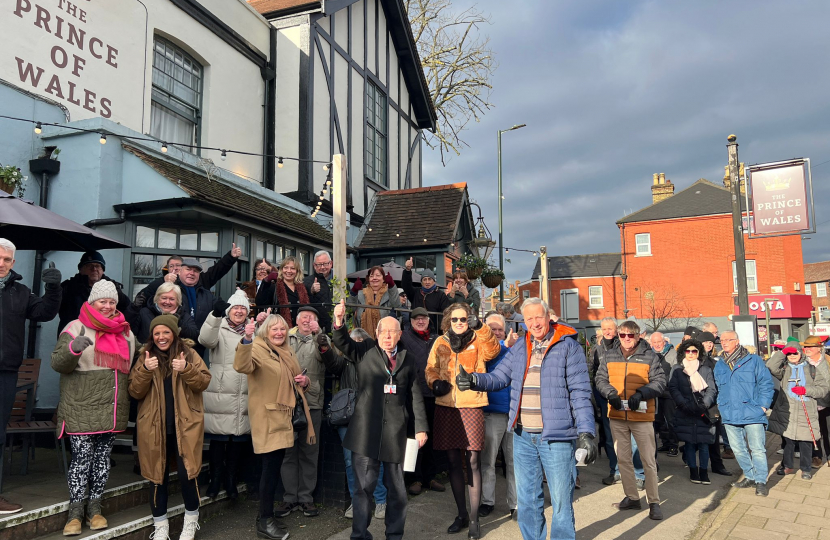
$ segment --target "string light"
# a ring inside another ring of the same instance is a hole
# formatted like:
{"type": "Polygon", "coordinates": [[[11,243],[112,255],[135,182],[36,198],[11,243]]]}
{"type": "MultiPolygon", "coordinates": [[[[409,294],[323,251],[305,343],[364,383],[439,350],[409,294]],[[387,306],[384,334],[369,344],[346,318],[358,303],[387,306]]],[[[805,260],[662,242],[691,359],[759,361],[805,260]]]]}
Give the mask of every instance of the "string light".
{"type": "Polygon", "coordinates": [[[279,156],[277,164],[278,168],[282,168],[284,167],[283,158],[279,156]]]}
{"type": "Polygon", "coordinates": [[[168,147],[166,142],[163,142],[161,146],[161,152],[166,153],[168,152],[168,147]]]}
{"type": "Polygon", "coordinates": [[[221,151],[220,159],[223,161],[225,161],[227,157],[226,149],[221,151]]]}
{"type": "Polygon", "coordinates": [[[37,122],[35,128],[34,127],[34,132],[37,134],[41,134],[42,132],[42,126],[41,122],[37,122]]]}
{"type": "Polygon", "coordinates": [[[100,136],[99,141],[102,145],[106,144],[107,140],[106,134],[101,133],[100,136]]]}
{"type": "Polygon", "coordinates": [[[331,163],[326,163],[323,165],[323,169],[324,171],[328,171],[330,169],[331,165],[331,163]]]}

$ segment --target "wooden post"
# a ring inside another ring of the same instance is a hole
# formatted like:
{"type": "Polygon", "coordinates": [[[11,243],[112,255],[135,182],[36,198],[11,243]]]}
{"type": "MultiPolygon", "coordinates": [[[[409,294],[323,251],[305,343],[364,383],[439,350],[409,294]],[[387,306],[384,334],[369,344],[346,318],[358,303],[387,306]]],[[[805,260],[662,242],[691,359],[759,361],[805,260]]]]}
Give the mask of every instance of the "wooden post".
{"type": "Polygon", "coordinates": [[[539,251],[540,261],[540,298],[547,303],[550,308],[548,266],[547,261],[546,246],[541,246],[539,251]]]}
{"type": "Polygon", "coordinates": [[[347,195],[347,166],[346,155],[338,154],[333,156],[332,184],[331,188],[332,192],[333,218],[333,275],[343,282],[346,278],[347,256],[347,213],[346,209],[347,195]]]}

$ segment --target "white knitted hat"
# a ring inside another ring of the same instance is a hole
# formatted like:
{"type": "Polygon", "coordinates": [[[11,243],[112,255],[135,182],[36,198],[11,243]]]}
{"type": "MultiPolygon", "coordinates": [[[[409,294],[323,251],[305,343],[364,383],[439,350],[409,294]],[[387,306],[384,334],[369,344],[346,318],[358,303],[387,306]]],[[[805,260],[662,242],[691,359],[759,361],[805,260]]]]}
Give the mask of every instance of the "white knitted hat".
{"type": "Polygon", "coordinates": [[[87,302],[91,305],[94,301],[106,298],[113,299],[117,302],[119,298],[117,290],[113,282],[102,279],[94,284],[87,302]]]}
{"type": "Polygon", "coordinates": [[[244,306],[248,312],[250,309],[250,303],[246,293],[240,289],[237,289],[234,294],[229,297],[227,301],[230,305],[226,310],[226,315],[229,315],[230,309],[236,306],[244,306]]]}

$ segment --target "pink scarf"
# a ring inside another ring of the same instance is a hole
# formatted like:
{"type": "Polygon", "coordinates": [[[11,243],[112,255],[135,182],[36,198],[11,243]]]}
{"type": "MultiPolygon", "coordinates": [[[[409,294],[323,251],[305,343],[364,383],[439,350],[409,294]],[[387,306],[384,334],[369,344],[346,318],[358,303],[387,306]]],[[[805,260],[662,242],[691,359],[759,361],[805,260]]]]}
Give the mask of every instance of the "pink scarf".
{"type": "Polygon", "coordinates": [[[78,320],[85,326],[96,331],[94,350],[94,362],[96,366],[114,369],[126,374],[130,372],[131,362],[128,342],[126,338],[129,334],[130,328],[122,313],[118,311],[112,318],[106,318],[98,311],[85,302],[82,306],[78,320]]]}
{"type": "Polygon", "coordinates": [[[700,363],[699,360],[693,360],[683,359],[684,372],[690,377],[690,382],[693,392],[701,392],[709,387],[698,371],[700,363]]]}

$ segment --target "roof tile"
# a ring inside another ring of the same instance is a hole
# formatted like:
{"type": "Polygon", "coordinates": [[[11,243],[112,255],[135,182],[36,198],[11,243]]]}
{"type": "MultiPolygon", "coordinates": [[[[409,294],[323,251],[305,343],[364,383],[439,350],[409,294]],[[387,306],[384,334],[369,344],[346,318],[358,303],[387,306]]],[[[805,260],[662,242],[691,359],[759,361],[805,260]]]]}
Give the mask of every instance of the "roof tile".
{"type": "MultiPolygon", "coordinates": [[[[731,214],[732,210],[730,191],[707,180],[700,179],[687,188],[655,204],[648,206],[617,221],[618,224],[702,216],[708,215],[731,214]]],[[[743,209],[745,208],[744,199],[741,199],[743,209]]]]}
{"type": "Polygon", "coordinates": [[[805,283],[813,283],[830,281],[830,261],[823,261],[821,262],[804,264],[804,269],[805,283]]]}
{"type": "MultiPolygon", "coordinates": [[[[548,268],[549,278],[580,278],[584,277],[617,276],[621,275],[621,253],[601,253],[594,254],[548,257],[548,268]]],[[[539,278],[541,266],[541,259],[537,259],[531,279],[535,280],[539,278]]]]}

